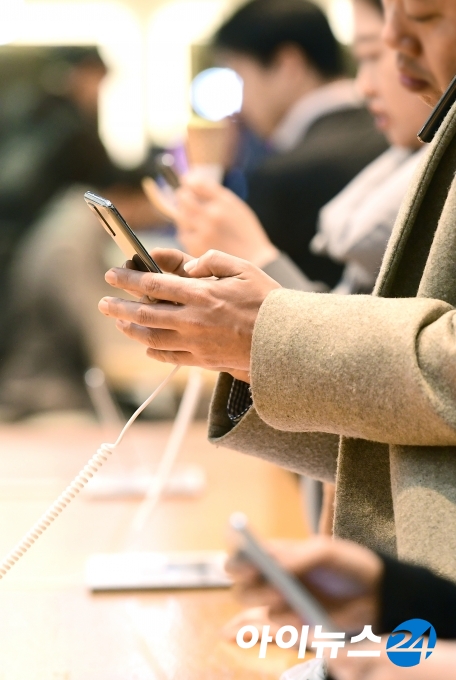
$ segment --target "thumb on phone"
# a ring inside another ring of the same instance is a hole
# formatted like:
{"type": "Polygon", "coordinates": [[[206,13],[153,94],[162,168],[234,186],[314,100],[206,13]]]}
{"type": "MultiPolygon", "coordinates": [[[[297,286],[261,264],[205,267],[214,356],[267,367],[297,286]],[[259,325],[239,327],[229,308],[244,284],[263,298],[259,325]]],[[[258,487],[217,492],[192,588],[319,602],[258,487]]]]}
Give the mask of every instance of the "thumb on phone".
{"type": "Polygon", "coordinates": [[[190,277],[197,278],[205,278],[213,276],[219,278],[233,277],[238,276],[251,266],[247,261],[241,259],[216,250],[210,250],[197,259],[191,260],[184,265],[184,269],[190,277]]]}

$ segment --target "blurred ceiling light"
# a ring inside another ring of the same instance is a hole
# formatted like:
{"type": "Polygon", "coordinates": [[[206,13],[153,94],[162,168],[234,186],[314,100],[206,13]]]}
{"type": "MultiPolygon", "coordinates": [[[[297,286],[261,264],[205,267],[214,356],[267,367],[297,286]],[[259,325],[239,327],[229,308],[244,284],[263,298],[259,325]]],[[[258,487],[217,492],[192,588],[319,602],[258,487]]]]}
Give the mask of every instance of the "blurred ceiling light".
{"type": "MultiPolygon", "coordinates": [[[[124,3],[99,1],[91,2],[82,2],[74,0],[56,2],[51,0],[43,1],[24,2],[20,0],[23,9],[20,20],[20,33],[15,41],[21,44],[47,45],[96,44],[126,43],[127,48],[131,42],[132,24],[138,23],[133,11],[124,3]]],[[[18,2],[18,0],[0,0],[0,7],[5,2],[18,2]]],[[[0,8],[0,17],[2,13],[0,8]]]]}
{"type": "Polygon", "coordinates": [[[224,118],[240,111],[242,105],[243,87],[242,80],[233,70],[226,68],[210,68],[199,73],[194,79],[191,86],[191,101],[194,111],[200,116],[211,121],[219,121],[224,118]]]}
{"type": "Polygon", "coordinates": [[[0,0],[0,45],[8,44],[16,39],[20,33],[21,27],[22,10],[24,5],[23,0],[0,0]]]}
{"type": "Polygon", "coordinates": [[[351,0],[330,0],[328,7],[328,17],[332,28],[338,40],[344,44],[351,44],[353,40],[354,27],[353,18],[353,6],[351,0]]]}
{"type": "Polygon", "coordinates": [[[159,7],[151,17],[148,32],[147,83],[147,120],[149,135],[156,143],[165,146],[173,145],[182,138],[191,115],[191,111],[188,90],[191,79],[191,45],[206,40],[218,24],[230,0],[174,0],[159,7]]]}

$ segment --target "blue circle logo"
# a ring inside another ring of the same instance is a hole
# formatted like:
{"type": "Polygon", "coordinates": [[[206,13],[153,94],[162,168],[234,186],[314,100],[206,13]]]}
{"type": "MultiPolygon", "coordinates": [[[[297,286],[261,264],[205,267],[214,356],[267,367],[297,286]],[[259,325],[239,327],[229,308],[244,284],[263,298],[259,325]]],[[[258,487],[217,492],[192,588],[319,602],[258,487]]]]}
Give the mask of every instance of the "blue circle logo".
{"type": "Polygon", "coordinates": [[[389,637],[387,642],[386,649],[387,654],[391,662],[397,666],[404,667],[410,667],[415,666],[429,657],[434,650],[437,638],[436,632],[433,626],[427,621],[420,619],[411,619],[397,626],[389,637]]]}

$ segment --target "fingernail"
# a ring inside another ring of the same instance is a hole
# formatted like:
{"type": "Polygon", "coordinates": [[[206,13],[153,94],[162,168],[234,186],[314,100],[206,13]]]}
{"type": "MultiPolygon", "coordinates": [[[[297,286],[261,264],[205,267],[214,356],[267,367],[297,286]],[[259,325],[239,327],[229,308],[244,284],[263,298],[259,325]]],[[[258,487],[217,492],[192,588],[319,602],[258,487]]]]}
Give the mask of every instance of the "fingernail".
{"type": "Polygon", "coordinates": [[[105,281],[110,284],[115,284],[117,280],[117,275],[114,270],[113,271],[112,269],[105,273],[105,281]]]}
{"type": "Polygon", "coordinates": [[[188,273],[194,269],[195,268],[196,268],[198,261],[197,259],[194,259],[184,264],[183,269],[188,273]]]}
{"type": "Polygon", "coordinates": [[[120,320],[117,320],[116,323],[116,327],[120,330],[124,330],[128,325],[128,323],[124,321],[120,320]]]}
{"type": "Polygon", "coordinates": [[[100,300],[98,304],[99,311],[105,314],[108,314],[109,309],[109,305],[107,301],[107,298],[104,298],[100,300]]]}

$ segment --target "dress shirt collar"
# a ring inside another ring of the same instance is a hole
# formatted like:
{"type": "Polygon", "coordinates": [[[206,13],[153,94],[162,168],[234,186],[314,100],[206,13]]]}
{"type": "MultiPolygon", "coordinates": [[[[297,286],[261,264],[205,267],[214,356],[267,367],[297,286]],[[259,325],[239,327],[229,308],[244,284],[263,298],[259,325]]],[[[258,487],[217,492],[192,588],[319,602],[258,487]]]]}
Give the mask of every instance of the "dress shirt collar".
{"type": "Polygon", "coordinates": [[[356,88],[353,80],[343,79],[321,86],[300,98],[291,108],[280,123],[270,138],[271,145],[278,151],[284,152],[293,149],[304,136],[315,121],[325,115],[341,109],[362,107],[362,100],[356,88]]]}

